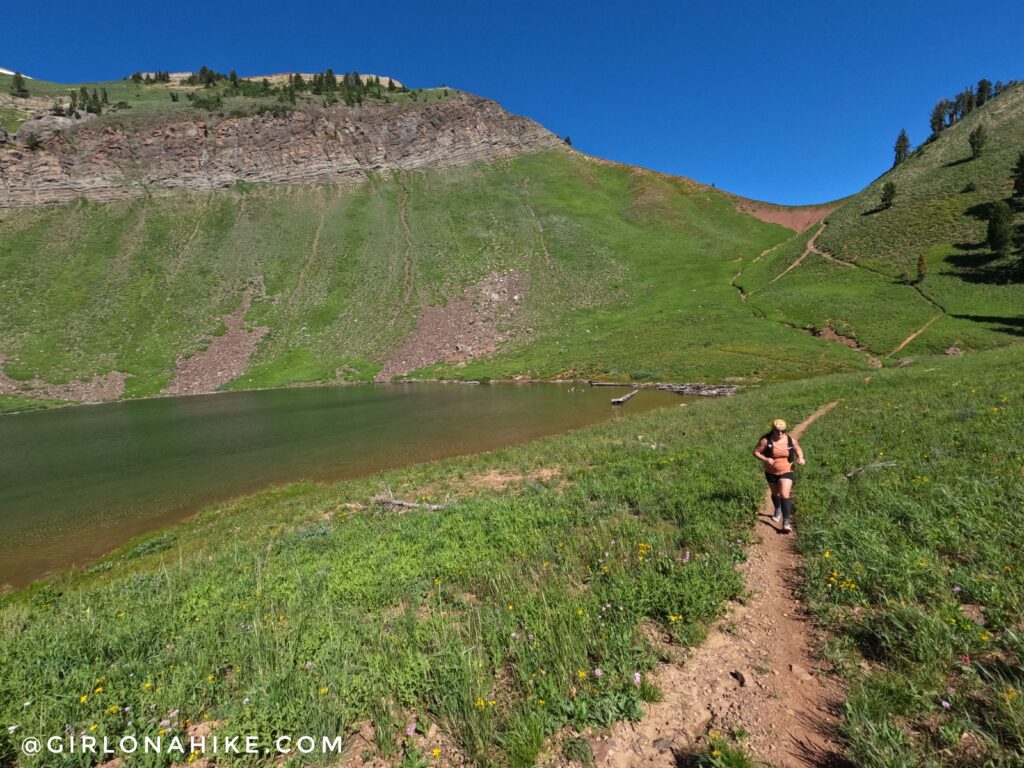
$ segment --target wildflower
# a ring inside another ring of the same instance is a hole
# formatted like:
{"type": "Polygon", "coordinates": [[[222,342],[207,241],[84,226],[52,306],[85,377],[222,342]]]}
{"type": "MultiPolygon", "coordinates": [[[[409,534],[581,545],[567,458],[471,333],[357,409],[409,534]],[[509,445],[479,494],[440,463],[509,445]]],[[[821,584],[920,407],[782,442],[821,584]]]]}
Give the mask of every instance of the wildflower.
{"type": "Polygon", "coordinates": [[[584,613],[583,609],[578,609],[577,615],[579,616],[583,616],[584,614],[584,613]]]}
{"type": "Polygon", "coordinates": [[[488,707],[494,707],[496,704],[496,700],[492,699],[489,699],[487,703],[488,707]]]}
{"type": "Polygon", "coordinates": [[[434,581],[435,586],[440,586],[441,584],[441,580],[438,578],[437,577],[434,581]]]}
{"type": "Polygon", "coordinates": [[[92,724],[89,728],[90,733],[91,732],[95,732],[97,730],[98,726],[97,724],[92,724]]]}
{"type": "Polygon", "coordinates": [[[98,694],[103,692],[103,686],[99,686],[94,689],[94,693],[98,694]]]}
{"type": "Polygon", "coordinates": [[[109,707],[107,707],[105,711],[109,714],[115,714],[119,712],[119,708],[117,706],[113,705],[109,707]]]}
{"type": "Polygon", "coordinates": [[[507,610],[511,611],[513,610],[513,606],[512,604],[508,604],[507,606],[507,610]]]}
{"type": "Polygon", "coordinates": [[[244,706],[248,706],[250,703],[250,699],[249,697],[245,697],[243,700],[243,704],[244,706]]]}
{"type": "Polygon", "coordinates": [[[634,686],[640,686],[642,678],[640,671],[633,674],[633,682],[634,686]]]}
{"type": "Polygon", "coordinates": [[[518,632],[513,631],[511,634],[511,638],[514,639],[518,639],[519,635],[518,632]]]}
{"type": "Polygon", "coordinates": [[[24,708],[26,708],[30,706],[32,702],[31,700],[24,702],[23,707],[24,708]]]}
{"type": "Polygon", "coordinates": [[[79,698],[80,703],[84,703],[88,701],[88,695],[83,695],[79,698]]]}
{"type": "Polygon", "coordinates": [[[583,670],[579,670],[578,673],[578,678],[582,680],[586,678],[586,674],[583,670]]]}
{"type": "Polygon", "coordinates": [[[831,551],[826,549],[823,556],[826,558],[830,558],[831,556],[831,551]]]}
{"type": "Polygon", "coordinates": [[[475,703],[475,707],[482,709],[485,707],[485,703],[483,699],[478,697],[478,698],[475,703]]]}
{"type": "Polygon", "coordinates": [[[407,737],[412,737],[415,733],[417,721],[417,717],[413,716],[412,720],[408,723],[406,728],[405,733],[407,737]]]}
{"type": "Polygon", "coordinates": [[[160,721],[159,725],[163,727],[166,727],[170,725],[170,721],[169,719],[165,719],[160,721]]]}
{"type": "Polygon", "coordinates": [[[305,669],[309,670],[313,669],[314,665],[312,661],[308,660],[305,664],[305,669]]]}
{"type": "Polygon", "coordinates": [[[951,695],[955,695],[956,691],[955,687],[949,686],[951,687],[947,687],[946,691],[948,695],[953,696],[951,695]]]}
{"type": "Polygon", "coordinates": [[[441,754],[441,749],[435,747],[432,751],[432,755],[436,760],[441,754]]]}
{"type": "Polygon", "coordinates": [[[952,587],[952,591],[955,593],[959,593],[963,590],[962,589],[959,585],[956,585],[952,587]]]}
{"type": "Polygon", "coordinates": [[[8,727],[8,733],[11,734],[15,733],[18,730],[19,726],[17,725],[13,725],[8,727]]]}
{"type": "Polygon", "coordinates": [[[158,731],[158,735],[163,735],[167,733],[167,729],[165,728],[160,728],[158,731]]]}
{"type": "Polygon", "coordinates": [[[148,681],[144,683],[143,687],[144,689],[148,689],[152,687],[152,683],[148,681]]]}
{"type": "Polygon", "coordinates": [[[1006,699],[1007,703],[1011,703],[1017,699],[1019,695],[1018,691],[1013,688],[1008,688],[1004,690],[1004,698],[1006,699]]]}
{"type": "Polygon", "coordinates": [[[983,642],[987,642],[989,641],[991,637],[990,633],[986,632],[980,632],[979,635],[979,639],[983,641],[983,642]]]}
{"type": "Polygon", "coordinates": [[[604,674],[603,670],[600,669],[600,668],[596,668],[593,670],[593,674],[595,678],[601,678],[604,674]]]}
{"type": "Polygon", "coordinates": [[[319,694],[322,696],[326,696],[328,692],[328,688],[326,687],[321,687],[319,690],[319,694]]]}
{"type": "Polygon", "coordinates": [[[168,713],[168,718],[173,718],[177,716],[179,714],[180,710],[179,709],[175,709],[168,713]]]}
{"type": "Polygon", "coordinates": [[[942,699],[940,703],[943,709],[947,710],[951,709],[951,705],[949,701],[942,699]]]}
{"type": "Polygon", "coordinates": [[[545,705],[545,701],[543,698],[539,698],[538,700],[538,704],[541,706],[543,706],[545,705]]]}
{"type": "Polygon", "coordinates": [[[130,713],[132,710],[131,706],[126,706],[123,708],[123,712],[126,713],[130,713]]]}

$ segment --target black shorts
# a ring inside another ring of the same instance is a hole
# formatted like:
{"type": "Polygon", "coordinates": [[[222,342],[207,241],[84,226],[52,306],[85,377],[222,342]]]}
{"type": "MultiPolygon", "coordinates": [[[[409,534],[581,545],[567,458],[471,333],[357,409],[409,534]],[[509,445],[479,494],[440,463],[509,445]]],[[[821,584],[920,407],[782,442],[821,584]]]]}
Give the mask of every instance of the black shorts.
{"type": "Polygon", "coordinates": [[[774,484],[783,479],[788,479],[795,482],[795,473],[791,471],[789,472],[779,474],[765,473],[766,480],[770,484],[774,484]]]}

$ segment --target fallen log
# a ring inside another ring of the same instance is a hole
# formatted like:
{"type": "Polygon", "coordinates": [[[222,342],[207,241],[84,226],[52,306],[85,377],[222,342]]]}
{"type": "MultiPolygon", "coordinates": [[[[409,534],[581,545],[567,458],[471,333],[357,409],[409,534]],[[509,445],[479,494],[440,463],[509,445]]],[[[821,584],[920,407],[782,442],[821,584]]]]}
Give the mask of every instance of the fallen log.
{"type": "Polygon", "coordinates": [[[660,384],[656,387],[660,390],[672,392],[682,395],[692,395],[710,397],[731,396],[740,388],[736,385],[723,385],[692,383],[683,383],[681,384],[660,384]]]}
{"type": "Polygon", "coordinates": [[[434,511],[441,510],[448,508],[451,504],[432,504],[426,503],[410,502],[395,498],[391,496],[377,495],[370,500],[372,504],[390,509],[402,510],[413,509],[421,509],[434,511]]]}
{"type": "Polygon", "coordinates": [[[620,406],[624,404],[637,394],[640,390],[634,389],[627,394],[617,398],[613,398],[611,401],[612,406],[620,406]]]}

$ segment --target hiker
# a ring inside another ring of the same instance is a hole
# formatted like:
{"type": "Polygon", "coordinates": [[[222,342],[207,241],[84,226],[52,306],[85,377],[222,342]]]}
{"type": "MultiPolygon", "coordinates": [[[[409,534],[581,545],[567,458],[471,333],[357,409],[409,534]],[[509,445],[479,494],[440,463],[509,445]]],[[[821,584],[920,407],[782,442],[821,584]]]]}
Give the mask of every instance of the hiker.
{"type": "Polygon", "coordinates": [[[791,496],[794,479],[794,464],[805,464],[803,452],[797,440],[791,435],[786,434],[787,424],[783,419],[776,419],[771,423],[769,432],[763,435],[752,453],[757,459],[765,464],[765,475],[770,488],[774,511],[772,521],[777,524],[782,522],[782,533],[789,533],[793,530],[792,523],[794,508],[791,496]]]}

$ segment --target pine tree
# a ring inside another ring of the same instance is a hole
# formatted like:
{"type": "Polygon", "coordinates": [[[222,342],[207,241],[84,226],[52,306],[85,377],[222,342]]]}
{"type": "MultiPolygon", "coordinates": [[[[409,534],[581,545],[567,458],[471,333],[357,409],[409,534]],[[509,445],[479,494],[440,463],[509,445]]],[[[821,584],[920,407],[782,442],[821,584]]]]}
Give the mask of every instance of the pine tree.
{"type": "Polygon", "coordinates": [[[109,100],[107,91],[105,87],[101,89],[101,103],[104,105],[109,105],[109,100]]]}
{"type": "Polygon", "coordinates": [[[895,146],[895,154],[894,167],[908,158],[911,147],[909,137],[905,129],[902,129],[898,137],[895,146]]]}
{"type": "Polygon", "coordinates": [[[987,234],[988,245],[994,253],[1004,256],[1008,253],[1013,240],[1014,229],[1013,224],[1013,211],[1005,201],[999,201],[992,206],[989,220],[987,234]]]}
{"type": "Polygon", "coordinates": [[[1024,201],[1024,152],[1020,152],[1016,164],[1013,169],[1012,175],[1013,185],[1013,198],[1017,201],[1024,201]]]}
{"type": "Polygon", "coordinates": [[[969,139],[972,155],[972,159],[976,159],[981,156],[987,138],[984,124],[980,124],[969,134],[969,139]]]}
{"type": "Polygon", "coordinates": [[[292,81],[292,85],[295,91],[302,91],[306,89],[307,85],[304,78],[301,74],[298,73],[294,75],[292,81]]]}
{"type": "Polygon", "coordinates": [[[229,74],[229,81],[230,85],[233,89],[237,89],[239,86],[239,82],[237,74],[235,70],[231,70],[229,74]]]}
{"type": "Polygon", "coordinates": [[[891,208],[894,202],[896,195],[896,186],[891,180],[885,182],[882,189],[881,198],[881,207],[885,209],[891,208]]]}
{"type": "Polygon", "coordinates": [[[391,92],[395,91],[395,86],[394,82],[390,77],[388,80],[387,88],[389,92],[391,92]]]}
{"type": "Polygon", "coordinates": [[[933,108],[930,119],[930,127],[934,136],[941,132],[946,127],[945,122],[946,118],[948,101],[942,98],[933,108]]]}
{"type": "Polygon", "coordinates": [[[976,103],[979,108],[981,106],[991,99],[992,93],[992,83],[987,79],[982,78],[978,83],[976,89],[976,103]]]}
{"type": "Polygon", "coordinates": [[[10,86],[10,91],[13,96],[20,98],[27,98],[30,94],[24,76],[19,72],[15,72],[10,86]]]}

